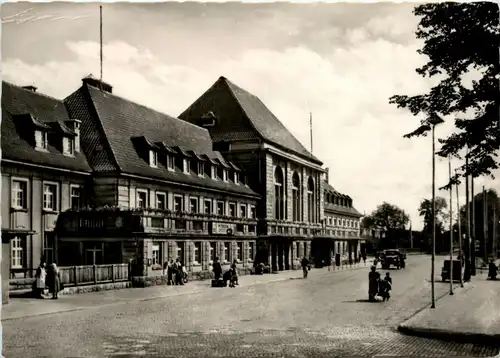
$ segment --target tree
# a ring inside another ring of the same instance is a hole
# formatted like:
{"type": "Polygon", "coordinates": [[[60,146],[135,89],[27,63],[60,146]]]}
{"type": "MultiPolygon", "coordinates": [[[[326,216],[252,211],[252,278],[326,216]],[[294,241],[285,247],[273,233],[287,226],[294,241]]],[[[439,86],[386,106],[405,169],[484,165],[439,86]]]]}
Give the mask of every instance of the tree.
{"type": "MultiPolygon", "coordinates": [[[[436,251],[439,252],[447,248],[449,249],[448,241],[445,239],[450,236],[443,235],[445,231],[445,224],[449,218],[447,202],[443,197],[435,197],[436,233],[436,251]]],[[[424,199],[420,204],[418,211],[420,216],[423,217],[424,223],[423,233],[429,243],[432,236],[432,226],[433,222],[432,217],[432,199],[424,199]]]]}
{"type": "Polygon", "coordinates": [[[469,147],[469,165],[462,165],[458,174],[454,175],[450,181],[444,188],[448,189],[451,184],[460,183],[460,176],[472,175],[476,177],[486,175],[493,177],[492,171],[498,168],[497,152],[500,147],[500,121],[499,117],[500,101],[499,77],[500,72],[499,45],[499,9],[497,4],[492,2],[459,3],[453,2],[419,5],[414,10],[414,14],[421,17],[416,33],[416,38],[424,40],[424,45],[417,53],[428,56],[429,62],[415,71],[423,77],[434,78],[439,77],[440,82],[427,93],[413,96],[403,95],[392,96],[389,101],[401,108],[407,109],[415,116],[423,114],[428,118],[423,119],[417,129],[404,136],[409,138],[427,135],[431,128],[433,118],[451,115],[456,117],[455,122],[456,132],[440,141],[442,145],[438,155],[445,157],[449,155],[461,158],[460,151],[469,147]],[[471,71],[477,71],[479,79],[472,82],[472,86],[468,86],[463,80],[465,75],[470,75],[471,71]],[[467,119],[472,114],[472,119],[467,119]]]}
{"type": "Polygon", "coordinates": [[[362,221],[363,227],[370,228],[377,228],[382,229],[386,232],[385,241],[380,243],[381,247],[395,245],[397,246],[400,238],[396,235],[398,231],[406,229],[404,228],[409,222],[409,216],[401,209],[395,205],[385,202],[380,205],[369,215],[364,217],[362,221]]]}
{"type": "MultiPolygon", "coordinates": [[[[435,197],[435,204],[436,226],[437,229],[441,234],[444,230],[444,224],[449,217],[449,213],[446,211],[448,207],[445,199],[441,197],[435,197]]],[[[424,232],[432,233],[432,200],[424,199],[421,203],[418,210],[419,211],[419,215],[423,217],[424,221],[424,232]]]]}

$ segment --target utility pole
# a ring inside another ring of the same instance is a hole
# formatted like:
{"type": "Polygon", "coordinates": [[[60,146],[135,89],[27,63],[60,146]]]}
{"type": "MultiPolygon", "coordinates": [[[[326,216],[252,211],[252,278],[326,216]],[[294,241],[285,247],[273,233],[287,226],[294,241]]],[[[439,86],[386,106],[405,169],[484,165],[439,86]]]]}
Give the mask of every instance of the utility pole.
{"type": "MultiPolygon", "coordinates": [[[[463,263],[462,256],[462,243],[461,224],[461,220],[459,200],[459,186],[457,183],[456,187],[457,205],[457,211],[458,239],[459,243],[460,261],[460,284],[462,288],[464,287],[463,278],[463,272],[462,261],[463,263]]],[[[455,173],[457,173],[457,171],[455,168],[455,173]]]]}
{"type": "Polygon", "coordinates": [[[487,264],[488,258],[488,211],[487,204],[488,206],[487,195],[487,190],[486,192],[484,185],[483,188],[483,262],[487,264]]]}
{"type": "Polygon", "coordinates": [[[493,258],[496,259],[498,258],[498,246],[497,230],[496,232],[498,223],[496,216],[496,203],[494,203],[493,208],[492,216],[493,216],[492,236],[493,244],[493,258]]]}
{"type": "MultiPolygon", "coordinates": [[[[449,192],[450,196],[449,200],[450,206],[450,257],[450,290],[449,294],[452,295],[454,294],[453,289],[453,277],[454,279],[453,272],[453,226],[452,199],[453,193],[452,188],[453,190],[453,185],[450,185],[450,190],[449,192]]],[[[451,181],[452,170],[451,161],[451,157],[449,154],[448,158],[449,176],[449,180],[451,181]]]]}
{"type": "MultiPolygon", "coordinates": [[[[470,248],[471,232],[471,211],[469,193],[470,188],[469,181],[469,175],[465,176],[466,199],[466,236],[465,247],[464,252],[466,260],[470,260],[471,256],[470,248]]],[[[467,147],[466,160],[466,172],[468,169],[468,161],[469,151],[467,147]]]]}
{"type": "Polygon", "coordinates": [[[435,248],[436,231],[435,202],[435,128],[436,124],[432,124],[432,243],[431,266],[431,308],[435,308],[435,248]]]}
{"type": "Polygon", "coordinates": [[[475,205],[474,182],[474,175],[472,175],[471,178],[471,203],[472,207],[471,216],[471,230],[472,234],[470,242],[471,256],[471,276],[475,276],[476,274],[476,241],[475,218],[475,205]]]}

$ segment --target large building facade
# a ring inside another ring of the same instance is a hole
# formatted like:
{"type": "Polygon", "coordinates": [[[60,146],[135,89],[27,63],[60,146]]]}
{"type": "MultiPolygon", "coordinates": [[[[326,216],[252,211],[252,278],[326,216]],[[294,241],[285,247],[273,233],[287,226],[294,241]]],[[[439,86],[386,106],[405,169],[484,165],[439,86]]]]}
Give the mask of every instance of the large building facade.
{"type": "Polygon", "coordinates": [[[69,117],[63,101],[38,93],[34,87],[20,87],[2,82],[2,115],[1,138],[2,157],[1,161],[2,181],[1,205],[2,228],[2,238],[10,241],[10,277],[22,277],[31,276],[42,260],[54,261],[57,254],[57,241],[56,224],[60,213],[72,208],[76,209],[86,204],[91,182],[91,169],[80,147],[80,122],[69,117]]]}
{"type": "Polygon", "coordinates": [[[322,168],[322,162],[303,147],[300,143],[258,98],[222,77],[177,119],[115,95],[111,86],[90,76],[82,80],[82,86],[62,101],[38,93],[33,89],[3,83],[2,107],[4,122],[2,126],[2,218],[2,232],[9,237],[11,244],[10,270],[12,274],[31,275],[41,260],[57,261],[60,266],[131,263],[136,276],[162,275],[165,262],[179,258],[190,272],[209,271],[216,256],[226,265],[235,261],[242,270],[262,261],[276,271],[299,268],[302,256],[320,261],[334,253],[359,252],[359,213],[353,208],[351,198],[335,191],[328,183],[327,170],[322,168]]]}

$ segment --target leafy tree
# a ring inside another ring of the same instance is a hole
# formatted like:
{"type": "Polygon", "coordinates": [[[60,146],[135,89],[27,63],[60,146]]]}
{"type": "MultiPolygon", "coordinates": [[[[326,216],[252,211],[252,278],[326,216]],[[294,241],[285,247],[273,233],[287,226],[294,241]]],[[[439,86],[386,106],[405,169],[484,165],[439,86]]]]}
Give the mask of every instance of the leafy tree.
{"type": "MultiPolygon", "coordinates": [[[[449,218],[449,214],[447,211],[448,207],[447,202],[444,198],[440,197],[436,197],[435,200],[436,227],[437,231],[441,233],[444,231],[444,225],[449,218]]],[[[420,215],[424,220],[424,227],[423,231],[427,233],[432,233],[432,200],[428,199],[424,199],[421,203],[418,210],[420,215]]]]}
{"type": "Polygon", "coordinates": [[[440,141],[442,145],[438,155],[445,157],[450,155],[460,158],[460,151],[467,147],[471,150],[468,155],[469,165],[462,165],[458,174],[452,177],[446,188],[452,184],[460,182],[460,176],[472,175],[476,177],[484,175],[492,176],[492,171],[498,168],[497,152],[500,147],[500,118],[499,114],[500,98],[499,78],[500,70],[499,47],[499,9],[497,4],[492,2],[481,2],[469,3],[448,2],[419,5],[414,10],[414,15],[421,17],[415,36],[424,41],[424,46],[417,53],[428,56],[429,61],[422,67],[415,70],[420,76],[431,78],[437,78],[441,81],[427,93],[412,96],[404,95],[395,95],[390,98],[390,103],[409,110],[415,116],[423,114],[428,118],[422,119],[419,127],[404,137],[426,136],[431,129],[432,120],[438,117],[451,115],[455,117],[456,132],[440,141]],[[479,80],[473,81],[471,87],[461,80],[473,70],[478,71],[479,80]]]}
{"type": "Polygon", "coordinates": [[[378,228],[383,229],[386,233],[385,241],[379,244],[383,247],[389,247],[392,245],[398,245],[399,239],[400,239],[397,234],[400,231],[405,229],[405,227],[409,222],[409,216],[401,209],[395,205],[385,202],[380,205],[369,215],[364,217],[362,221],[362,225],[367,228],[378,228]]]}

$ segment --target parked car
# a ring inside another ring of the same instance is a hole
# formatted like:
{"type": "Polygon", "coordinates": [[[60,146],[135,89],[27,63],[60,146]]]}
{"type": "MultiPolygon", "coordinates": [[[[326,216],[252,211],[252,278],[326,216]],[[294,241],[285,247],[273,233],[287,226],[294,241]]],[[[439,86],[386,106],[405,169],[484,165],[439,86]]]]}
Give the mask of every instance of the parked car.
{"type": "Polygon", "coordinates": [[[382,254],[380,255],[380,259],[382,267],[382,269],[389,269],[391,265],[394,266],[399,269],[401,265],[401,254],[398,249],[393,249],[389,250],[384,250],[382,254]]]}
{"type": "MultiPolygon", "coordinates": [[[[453,260],[453,281],[460,281],[460,278],[463,273],[464,268],[462,267],[461,269],[461,265],[460,260],[453,260]]],[[[450,280],[450,260],[445,260],[441,271],[441,277],[443,282],[450,280]]]]}

